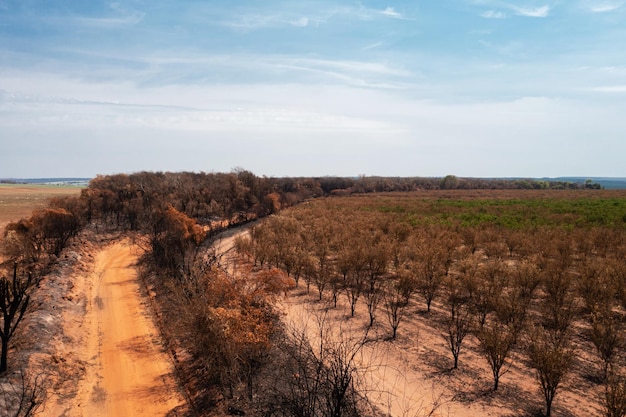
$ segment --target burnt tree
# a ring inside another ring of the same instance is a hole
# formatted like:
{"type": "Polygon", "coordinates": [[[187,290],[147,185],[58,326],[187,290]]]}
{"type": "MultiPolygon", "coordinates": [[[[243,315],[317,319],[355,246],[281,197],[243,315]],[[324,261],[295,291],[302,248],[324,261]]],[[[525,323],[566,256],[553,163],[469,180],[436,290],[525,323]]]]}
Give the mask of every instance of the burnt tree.
{"type": "Polygon", "coordinates": [[[0,278],[0,312],[2,315],[2,326],[0,326],[0,339],[1,343],[0,362],[0,373],[7,371],[7,362],[9,343],[19,325],[23,318],[29,303],[30,297],[28,291],[32,283],[32,275],[29,273],[26,279],[22,279],[18,278],[17,269],[17,264],[14,264],[12,281],[4,277],[0,278]]]}

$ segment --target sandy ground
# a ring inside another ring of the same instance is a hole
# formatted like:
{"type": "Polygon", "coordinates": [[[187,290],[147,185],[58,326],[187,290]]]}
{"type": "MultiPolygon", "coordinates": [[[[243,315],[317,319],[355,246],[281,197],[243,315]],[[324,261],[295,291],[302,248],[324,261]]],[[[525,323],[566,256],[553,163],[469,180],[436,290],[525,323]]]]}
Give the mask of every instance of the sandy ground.
{"type": "MultiPolygon", "coordinates": [[[[357,387],[382,411],[393,417],[450,416],[494,417],[501,416],[538,416],[544,409],[544,402],[533,370],[528,367],[527,358],[517,348],[511,355],[509,364],[505,365],[498,392],[493,392],[491,372],[474,336],[468,336],[463,345],[458,369],[452,370],[452,357],[447,347],[442,324],[448,314],[439,303],[435,302],[431,313],[426,313],[422,300],[416,297],[411,303],[399,328],[397,340],[388,340],[391,331],[382,307],[378,310],[376,323],[368,332],[368,342],[356,360],[359,370],[356,380],[357,387]]],[[[349,308],[344,294],[340,294],[338,308],[330,307],[327,293],[324,301],[319,303],[316,289],[312,286],[308,295],[304,285],[303,281],[280,305],[283,312],[283,321],[288,325],[305,330],[316,346],[318,338],[320,317],[331,327],[334,341],[348,344],[361,338],[368,326],[369,319],[364,300],[359,300],[354,318],[349,317],[349,308]]],[[[601,416],[602,412],[600,402],[603,388],[591,380],[598,368],[592,345],[581,336],[573,338],[577,353],[573,370],[565,379],[554,401],[553,408],[554,415],[574,417],[601,416]]],[[[236,235],[232,235],[216,243],[219,252],[223,253],[222,263],[231,273],[235,270],[248,271],[242,264],[247,263],[230,250],[236,235]]],[[[586,331],[578,327],[574,333],[581,335],[586,331]]]]}
{"type": "MultiPolygon", "coordinates": [[[[464,343],[458,369],[452,370],[452,357],[448,350],[442,329],[432,326],[447,314],[436,304],[433,310],[428,316],[419,302],[412,302],[405,318],[398,329],[398,339],[387,340],[391,330],[381,309],[377,312],[378,322],[368,331],[368,341],[356,361],[359,368],[356,385],[378,409],[393,417],[452,416],[492,417],[503,416],[538,416],[544,408],[543,398],[533,372],[528,366],[526,357],[516,349],[511,355],[511,360],[504,368],[498,392],[493,391],[491,373],[474,337],[470,335],[464,343]]],[[[369,318],[364,301],[360,301],[354,318],[350,318],[347,302],[341,298],[337,309],[317,300],[317,291],[313,289],[308,295],[301,284],[282,304],[285,322],[307,329],[312,340],[317,340],[319,317],[323,318],[334,330],[334,339],[346,344],[361,338],[368,326],[369,318]]],[[[554,401],[553,408],[554,415],[574,417],[602,416],[600,402],[602,387],[588,379],[598,370],[591,346],[583,346],[576,338],[577,352],[574,368],[566,378],[554,401]]]]}
{"type": "Polygon", "coordinates": [[[172,373],[172,363],[161,347],[158,333],[142,297],[134,266],[138,256],[135,246],[126,240],[111,243],[96,253],[92,272],[81,280],[77,279],[72,291],[72,298],[79,306],[81,298],[86,301],[81,308],[68,309],[63,313],[64,337],[57,346],[55,357],[82,370],[76,386],[70,382],[57,385],[42,415],[53,417],[156,416],[177,415],[176,410],[183,406],[184,402],[172,373]]]}
{"type": "MultiPolygon", "coordinates": [[[[414,367],[416,358],[407,346],[397,350],[396,342],[384,341],[389,332],[382,326],[375,326],[367,332],[366,343],[355,359],[355,368],[358,369],[355,380],[355,384],[359,390],[367,396],[370,402],[387,415],[395,417],[440,416],[498,416],[503,410],[491,413],[479,404],[461,404],[451,401],[453,394],[444,386],[436,382],[426,374],[418,371],[414,367]]],[[[325,343],[335,343],[352,348],[362,340],[367,329],[367,320],[361,320],[368,315],[364,308],[357,308],[357,315],[353,320],[346,317],[344,309],[327,309],[327,305],[318,302],[314,293],[307,295],[301,290],[296,290],[281,306],[287,326],[305,329],[314,347],[319,344],[320,321],[330,328],[331,339],[325,343]]]]}
{"type": "MultiPolygon", "coordinates": [[[[391,342],[367,343],[355,359],[355,365],[359,370],[356,376],[356,385],[378,409],[392,417],[443,416],[496,416],[500,413],[487,413],[481,405],[460,405],[450,401],[452,395],[449,390],[434,381],[426,375],[413,369],[414,358],[406,346],[396,350],[391,342]]],[[[336,309],[329,309],[327,304],[317,302],[317,291],[312,285],[310,294],[306,294],[301,281],[300,287],[291,292],[291,295],[279,303],[284,323],[297,331],[305,330],[313,346],[319,345],[320,326],[332,328],[330,343],[336,343],[351,347],[360,341],[367,326],[368,314],[363,303],[358,304],[356,319],[348,319],[345,314],[346,305],[340,306],[336,309]]],[[[245,262],[233,250],[235,237],[247,234],[247,229],[224,236],[213,245],[217,253],[222,255],[220,264],[231,273],[236,273],[237,269],[248,270],[241,265],[245,262]]],[[[388,330],[376,325],[368,334],[367,339],[384,339],[388,330]]]]}

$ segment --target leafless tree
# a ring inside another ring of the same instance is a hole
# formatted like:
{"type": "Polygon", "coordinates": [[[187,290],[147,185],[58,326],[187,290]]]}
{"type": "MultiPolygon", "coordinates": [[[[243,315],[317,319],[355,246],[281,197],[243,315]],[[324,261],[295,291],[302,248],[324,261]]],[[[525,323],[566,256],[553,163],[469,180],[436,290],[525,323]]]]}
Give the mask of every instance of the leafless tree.
{"type": "Polygon", "coordinates": [[[415,281],[406,273],[401,274],[394,280],[390,280],[387,285],[387,287],[383,292],[385,312],[392,330],[391,340],[397,338],[397,330],[402,319],[403,318],[411,296],[415,290],[415,281]]]}
{"type": "Polygon", "coordinates": [[[409,264],[416,281],[416,290],[425,300],[428,312],[430,312],[432,302],[437,296],[441,289],[444,279],[448,274],[450,266],[453,260],[454,246],[457,242],[451,238],[451,234],[436,228],[424,230],[421,234],[413,236],[409,241],[409,257],[411,261],[409,264]]]}
{"type": "Polygon", "coordinates": [[[539,268],[534,264],[526,260],[523,260],[517,263],[511,272],[512,282],[513,286],[518,289],[520,297],[527,300],[530,300],[541,282],[541,276],[539,268]]]}
{"type": "Polygon", "coordinates": [[[591,325],[590,338],[594,345],[599,356],[602,361],[602,378],[606,380],[613,362],[615,355],[622,344],[622,336],[618,325],[618,321],[614,318],[610,312],[601,312],[599,311],[591,314],[591,325]]]}
{"type": "Polygon", "coordinates": [[[592,315],[597,314],[611,309],[616,288],[615,282],[611,280],[609,275],[606,261],[595,258],[587,259],[578,267],[579,273],[576,278],[575,282],[578,293],[585,303],[586,308],[592,315]]]}
{"type": "Polygon", "coordinates": [[[35,375],[22,370],[10,376],[6,375],[0,380],[0,407],[4,410],[0,415],[8,417],[30,417],[35,415],[36,411],[42,407],[46,399],[46,389],[45,385],[46,379],[44,373],[40,372],[35,375]]]}
{"type": "Polygon", "coordinates": [[[317,317],[316,329],[308,329],[304,326],[295,326],[288,330],[285,338],[279,347],[286,360],[275,376],[281,383],[274,384],[266,414],[275,416],[338,417],[359,415],[358,409],[361,398],[357,392],[356,381],[362,369],[359,361],[361,352],[367,341],[367,332],[357,336],[350,335],[350,331],[332,329],[325,316],[317,317]]]}
{"type": "Polygon", "coordinates": [[[7,370],[7,362],[9,343],[23,318],[30,300],[29,290],[33,282],[31,274],[29,272],[26,278],[18,277],[17,271],[18,265],[14,264],[12,281],[5,277],[0,278],[0,312],[2,315],[2,325],[0,329],[1,350],[0,355],[0,374],[7,370]]]}
{"type": "Polygon", "coordinates": [[[351,317],[354,317],[357,302],[364,290],[365,282],[365,274],[363,270],[358,267],[350,271],[347,276],[347,281],[345,287],[346,294],[349,302],[350,308],[351,317]]]}
{"type": "Polygon", "coordinates": [[[433,253],[430,253],[421,260],[414,264],[414,268],[417,279],[417,290],[424,298],[427,307],[427,311],[430,312],[431,306],[441,287],[445,275],[445,271],[442,264],[438,262],[437,254],[433,253]]]}
{"type": "Polygon", "coordinates": [[[506,283],[507,277],[504,268],[504,263],[500,260],[494,260],[481,265],[476,257],[470,257],[461,263],[461,268],[462,275],[461,279],[469,297],[470,306],[475,315],[480,326],[484,325],[488,314],[496,309],[497,302],[500,298],[506,283]]]}
{"type": "Polygon", "coordinates": [[[386,271],[391,257],[391,244],[384,238],[377,234],[372,239],[372,244],[366,249],[365,266],[367,280],[365,287],[364,295],[370,319],[370,328],[374,323],[376,310],[382,298],[382,278],[386,271]]]}
{"type": "Polygon", "coordinates": [[[543,394],[546,406],[546,417],[551,415],[552,404],[558,389],[564,377],[571,367],[574,355],[568,339],[561,334],[558,330],[548,329],[542,327],[531,330],[528,346],[528,353],[532,367],[536,370],[536,375],[543,394]]]}
{"type": "Polygon", "coordinates": [[[319,220],[310,231],[309,242],[309,251],[312,255],[314,261],[311,269],[309,273],[318,290],[319,300],[322,301],[323,293],[331,276],[331,262],[330,258],[332,253],[332,244],[333,234],[327,222],[319,220]]]}
{"type": "Polygon", "coordinates": [[[465,338],[472,331],[472,316],[468,305],[469,297],[461,284],[460,277],[449,276],[446,282],[447,291],[446,304],[450,313],[446,325],[446,340],[454,359],[454,364],[453,369],[458,369],[458,361],[462,344],[465,338]]]}
{"type": "Polygon", "coordinates": [[[569,328],[576,313],[576,307],[574,293],[572,290],[572,278],[568,270],[563,268],[560,264],[567,261],[561,259],[558,263],[554,263],[548,266],[545,272],[544,277],[543,284],[546,295],[544,301],[541,305],[543,323],[542,326],[549,330],[564,335],[569,328]]]}
{"type": "Polygon", "coordinates": [[[622,417],[626,416],[626,379],[620,376],[612,375],[607,379],[606,383],[604,401],[604,417],[622,417]]]}
{"type": "Polygon", "coordinates": [[[502,376],[504,366],[512,349],[516,343],[518,338],[517,328],[506,325],[497,320],[492,320],[491,322],[487,322],[478,330],[477,335],[480,343],[481,349],[491,369],[494,382],[494,391],[498,391],[500,377],[502,376]]]}

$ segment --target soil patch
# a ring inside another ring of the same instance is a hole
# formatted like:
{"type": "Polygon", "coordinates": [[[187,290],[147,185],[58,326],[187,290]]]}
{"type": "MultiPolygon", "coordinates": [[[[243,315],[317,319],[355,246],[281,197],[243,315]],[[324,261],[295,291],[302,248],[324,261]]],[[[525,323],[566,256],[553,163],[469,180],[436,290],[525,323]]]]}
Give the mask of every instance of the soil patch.
{"type": "Polygon", "coordinates": [[[96,252],[93,262],[93,267],[87,275],[76,277],[71,296],[77,308],[68,308],[63,313],[63,336],[57,340],[54,357],[75,369],[74,382],[59,383],[72,375],[61,375],[45,411],[45,416],[86,417],[113,416],[169,416],[182,415],[184,403],[172,373],[172,363],[161,346],[159,334],[152,321],[148,306],[144,303],[135,267],[139,254],[137,248],[128,239],[111,243],[96,252]]]}

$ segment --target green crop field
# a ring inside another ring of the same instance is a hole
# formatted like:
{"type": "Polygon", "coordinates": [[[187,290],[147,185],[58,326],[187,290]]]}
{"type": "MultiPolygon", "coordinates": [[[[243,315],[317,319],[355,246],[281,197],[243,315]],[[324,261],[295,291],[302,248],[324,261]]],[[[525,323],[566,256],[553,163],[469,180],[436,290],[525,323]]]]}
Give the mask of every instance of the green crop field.
{"type": "Polygon", "coordinates": [[[345,201],[351,210],[375,211],[391,214],[413,225],[424,224],[443,224],[465,226],[479,226],[484,224],[500,226],[510,229],[522,229],[541,226],[558,226],[567,228],[599,226],[614,227],[626,227],[626,190],[578,191],[549,191],[505,190],[503,191],[435,191],[420,193],[369,196],[345,201]]]}

